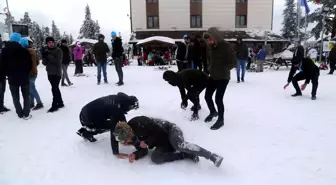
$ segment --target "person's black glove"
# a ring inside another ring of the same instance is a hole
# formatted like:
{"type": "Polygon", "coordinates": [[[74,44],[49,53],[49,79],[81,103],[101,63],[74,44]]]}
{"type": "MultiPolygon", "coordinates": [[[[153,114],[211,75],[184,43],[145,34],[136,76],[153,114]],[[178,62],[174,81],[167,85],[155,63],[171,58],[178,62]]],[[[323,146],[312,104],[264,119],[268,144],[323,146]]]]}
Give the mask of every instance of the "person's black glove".
{"type": "Polygon", "coordinates": [[[186,109],[188,105],[188,101],[183,100],[181,104],[181,108],[184,109],[186,109]]]}

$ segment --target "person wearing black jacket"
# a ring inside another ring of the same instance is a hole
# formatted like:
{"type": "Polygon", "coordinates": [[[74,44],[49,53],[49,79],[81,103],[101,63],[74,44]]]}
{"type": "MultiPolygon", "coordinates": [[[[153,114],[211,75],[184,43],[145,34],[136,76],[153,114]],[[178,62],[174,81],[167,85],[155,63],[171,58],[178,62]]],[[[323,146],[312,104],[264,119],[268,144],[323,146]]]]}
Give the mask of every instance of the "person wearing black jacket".
{"type": "MultiPolygon", "coordinates": [[[[96,142],[97,140],[92,136],[104,133],[108,131],[113,131],[115,126],[117,122],[122,121],[126,121],[125,114],[131,110],[139,108],[139,104],[138,99],[134,96],[129,96],[120,92],[116,95],[111,95],[102,97],[95,100],[85,105],[82,109],[79,116],[82,126],[77,132],[78,135],[91,142],[96,142]]],[[[111,133],[111,145],[114,155],[119,155],[118,144],[111,133]]]]}
{"type": "Polygon", "coordinates": [[[123,63],[123,54],[124,50],[122,44],[122,39],[118,37],[117,36],[116,32],[112,31],[111,33],[112,41],[112,57],[114,61],[117,74],[118,74],[119,80],[116,84],[116,85],[120,86],[124,85],[123,78],[123,69],[122,71],[123,63]]]}
{"type": "Polygon", "coordinates": [[[176,72],[168,70],[163,73],[163,79],[173,86],[177,86],[179,89],[182,101],[181,106],[182,109],[185,109],[188,105],[188,100],[190,100],[194,105],[190,109],[194,112],[193,113],[191,117],[191,121],[194,121],[199,119],[198,111],[201,109],[199,97],[200,93],[207,87],[207,83],[209,78],[208,75],[201,71],[194,69],[188,69],[181,71],[176,73],[176,72]],[[185,89],[187,90],[187,94],[186,95],[185,89]]]}
{"type": "Polygon", "coordinates": [[[297,47],[294,53],[293,52],[293,57],[291,61],[292,64],[287,81],[287,82],[286,86],[290,85],[289,84],[292,80],[296,72],[299,68],[301,62],[304,57],[304,49],[302,45],[301,46],[301,41],[298,41],[296,44],[297,47]]]}
{"type": "Polygon", "coordinates": [[[8,78],[9,85],[17,115],[20,118],[29,119],[33,116],[30,115],[29,80],[30,72],[32,69],[32,60],[28,50],[22,47],[19,43],[21,36],[19,33],[12,33],[10,36],[10,40],[2,50],[1,57],[1,64],[0,68],[8,78]],[[23,109],[20,101],[20,88],[22,93],[23,101],[23,109]]]}
{"type": "Polygon", "coordinates": [[[196,163],[199,162],[199,156],[207,159],[213,162],[216,167],[220,166],[224,158],[195,144],[184,141],[183,131],[175,124],[165,120],[143,116],[139,116],[131,119],[128,123],[122,122],[117,124],[113,133],[117,141],[125,145],[132,145],[139,146],[141,149],[134,152],[128,156],[129,162],[133,163],[134,161],[142,158],[148,154],[148,149],[155,149],[151,157],[152,162],[156,164],[162,164],[179,160],[189,159],[196,163]]]}
{"type": "Polygon", "coordinates": [[[328,74],[332,75],[333,74],[336,67],[336,44],[333,44],[333,48],[331,50],[329,54],[329,58],[328,56],[330,63],[330,72],[328,74]]]}
{"type": "Polygon", "coordinates": [[[100,33],[98,37],[98,41],[93,47],[93,54],[94,54],[97,66],[97,84],[100,85],[101,79],[101,71],[103,71],[104,81],[104,83],[108,84],[106,68],[107,66],[107,55],[110,51],[107,44],[104,42],[105,36],[101,34],[100,33]]]}
{"type": "MultiPolygon", "coordinates": [[[[4,104],[4,99],[6,88],[6,78],[3,64],[0,56],[0,114],[10,111],[11,110],[7,108],[4,104]]],[[[0,47],[2,51],[3,43],[2,41],[0,47]]]]}
{"type": "Polygon", "coordinates": [[[236,48],[235,48],[237,56],[237,67],[236,65],[237,73],[237,82],[240,83],[240,81],[244,82],[245,80],[246,64],[247,66],[249,52],[248,49],[247,45],[243,42],[242,38],[238,38],[236,44],[236,48]],[[240,69],[242,73],[241,72],[241,77],[240,74],[240,69]]]}
{"type": "Polygon", "coordinates": [[[72,54],[69,47],[67,46],[67,42],[64,38],[61,42],[60,49],[61,49],[63,54],[62,61],[62,71],[61,86],[70,86],[74,84],[70,81],[69,76],[67,70],[70,63],[72,59],[72,54]],[[65,85],[65,80],[67,81],[68,85],[66,83],[65,85]]]}
{"type": "Polygon", "coordinates": [[[192,59],[194,64],[194,68],[199,70],[202,71],[202,55],[201,57],[202,52],[201,43],[200,44],[201,40],[201,36],[197,35],[193,45],[192,53],[193,59],[192,59]]]}
{"type": "Polygon", "coordinates": [[[184,42],[178,44],[178,47],[176,53],[176,59],[177,63],[178,71],[182,71],[182,70],[190,68],[191,66],[188,56],[189,56],[189,52],[188,52],[190,41],[190,37],[188,35],[184,35],[184,42]]]}
{"type": "MultiPolygon", "coordinates": [[[[310,58],[303,58],[299,68],[300,72],[295,75],[292,79],[292,83],[295,89],[296,89],[296,93],[292,95],[293,97],[302,96],[302,92],[301,91],[305,90],[306,86],[308,85],[311,80],[312,82],[312,91],[311,95],[312,95],[311,99],[314,100],[316,100],[316,91],[317,93],[319,75],[320,75],[319,69],[310,58]],[[297,81],[305,80],[305,82],[302,86],[301,84],[301,90],[300,88],[297,81]]],[[[288,84],[284,87],[287,88],[288,84]]]]}

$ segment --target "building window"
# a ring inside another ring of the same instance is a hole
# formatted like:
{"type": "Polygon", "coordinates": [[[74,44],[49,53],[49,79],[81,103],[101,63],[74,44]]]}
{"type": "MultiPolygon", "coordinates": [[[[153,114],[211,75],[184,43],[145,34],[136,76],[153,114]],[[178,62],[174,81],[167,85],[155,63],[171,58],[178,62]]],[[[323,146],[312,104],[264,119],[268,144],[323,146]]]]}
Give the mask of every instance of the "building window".
{"type": "Polygon", "coordinates": [[[147,28],[150,29],[158,29],[159,27],[159,21],[158,16],[148,16],[147,19],[147,28]]]}
{"type": "Polygon", "coordinates": [[[158,3],[158,0],[147,0],[147,3],[158,3]]]}
{"type": "Polygon", "coordinates": [[[248,1],[246,0],[236,0],[237,3],[246,3],[248,1]]]}
{"type": "Polygon", "coordinates": [[[238,15],[240,16],[236,16],[236,27],[239,28],[246,28],[247,26],[247,22],[246,17],[248,16],[244,15],[238,15]]]}
{"type": "Polygon", "coordinates": [[[200,28],[202,27],[201,20],[201,16],[197,15],[192,15],[190,19],[190,27],[193,28],[200,28]]]}
{"type": "Polygon", "coordinates": [[[189,0],[193,3],[198,3],[202,2],[202,0],[189,0]]]}

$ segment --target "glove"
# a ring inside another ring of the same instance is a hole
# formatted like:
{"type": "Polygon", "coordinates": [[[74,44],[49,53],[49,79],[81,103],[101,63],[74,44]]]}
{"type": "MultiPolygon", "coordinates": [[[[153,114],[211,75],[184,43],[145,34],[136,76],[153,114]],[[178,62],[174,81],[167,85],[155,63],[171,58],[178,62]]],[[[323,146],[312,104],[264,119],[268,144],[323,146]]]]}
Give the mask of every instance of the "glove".
{"type": "Polygon", "coordinates": [[[186,109],[188,105],[188,101],[182,101],[181,106],[182,109],[186,109]]]}

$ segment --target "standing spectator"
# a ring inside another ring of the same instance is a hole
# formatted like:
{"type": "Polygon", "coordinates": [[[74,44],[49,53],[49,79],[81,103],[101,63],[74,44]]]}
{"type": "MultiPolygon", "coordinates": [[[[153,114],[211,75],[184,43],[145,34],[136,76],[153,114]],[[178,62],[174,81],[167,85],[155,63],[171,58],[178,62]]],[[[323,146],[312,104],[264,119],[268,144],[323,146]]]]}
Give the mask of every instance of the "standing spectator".
{"type": "Polygon", "coordinates": [[[123,54],[124,50],[122,46],[122,39],[118,37],[117,36],[116,32],[112,31],[111,33],[112,41],[112,49],[113,49],[112,53],[112,57],[114,61],[115,65],[116,71],[118,74],[119,81],[115,84],[119,86],[120,86],[124,85],[123,78],[123,71],[122,69],[123,65],[123,54]]]}
{"type": "Polygon", "coordinates": [[[61,42],[60,49],[61,49],[63,54],[62,61],[62,71],[61,86],[70,86],[74,84],[70,81],[68,73],[68,67],[72,59],[72,54],[69,47],[68,48],[67,42],[64,38],[61,42]],[[66,83],[65,85],[65,80],[67,81],[68,85],[66,83]]]}
{"type": "Polygon", "coordinates": [[[100,85],[101,79],[101,71],[103,71],[104,81],[105,85],[106,84],[108,83],[107,76],[106,68],[107,64],[107,55],[110,51],[107,44],[104,41],[105,37],[101,33],[98,37],[98,41],[93,47],[93,53],[95,57],[97,65],[97,84],[100,85]]]}
{"type": "Polygon", "coordinates": [[[265,62],[266,54],[265,49],[261,46],[259,46],[259,50],[256,56],[257,58],[257,72],[263,72],[263,63],[265,62]]]}
{"type": "Polygon", "coordinates": [[[63,55],[62,50],[55,45],[55,41],[53,37],[47,37],[46,40],[47,46],[48,47],[43,49],[42,56],[42,62],[46,67],[47,72],[48,76],[48,79],[51,85],[53,98],[52,106],[48,111],[50,114],[59,110],[59,108],[63,108],[64,106],[61,94],[59,87],[61,79],[62,71],[61,67],[62,65],[62,61],[63,55]]]}
{"type": "Polygon", "coordinates": [[[188,52],[190,41],[190,37],[188,35],[184,35],[183,40],[184,38],[184,42],[178,44],[178,47],[176,53],[176,59],[177,63],[178,71],[182,71],[183,70],[191,67],[191,65],[188,60],[189,53],[188,52]]]}
{"type": "Polygon", "coordinates": [[[197,35],[199,36],[196,36],[196,38],[194,42],[192,53],[193,58],[194,68],[199,70],[202,71],[202,65],[201,52],[202,54],[201,49],[201,36],[197,35]]]}
{"type": "Polygon", "coordinates": [[[336,65],[336,44],[334,44],[332,49],[331,50],[329,54],[330,68],[330,72],[328,74],[332,75],[334,72],[336,65]]]}
{"type": "Polygon", "coordinates": [[[10,36],[10,40],[3,49],[1,54],[1,58],[2,64],[1,68],[5,73],[6,76],[8,76],[8,80],[16,112],[19,118],[28,119],[32,117],[30,114],[29,86],[29,75],[32,68],[32,64],[31,57],[28,50],[24,48],[19,44],[21,37],[20,33],[12,33],[10,36]],[[23,109],[20,101],[20,88],[22,93],[23,101],[23,109]]]}
{"type": "Polygon", "coordinates": [[[212,26],[204,35],[204,39],[208,40],[207,41],[208,47],[208,53],[210,78],[206,90],[205,95],[205,99],[209,108],[210,113],[205,120],[205,122],[211,122],[213,118],[218,116],[218,120],[216,122],[211,128],[212,130],[216,130],[224,126],[224,109],[223,98],[228,84],[230,80],[230,70],[233,69],[236,63],[236,58],[235,53],[231,45],[222,38],[218,29],[212,26]],[[216,90],[215,101],[217,105],[218,111],[216,111],[212,97],[216,90]]]}
{"type": "Polygon", "coordinates": [[[315,63],[317,59],[318,52],[317,52],[316,48],[312,47],[308,52],[308,57],[315,63]]]}
{"type": "Polygon", "coordinates": [[[74,57],[75,63],[75,76],[83,76],[83,62],[84,48],[82,47],[81,46],[79,42],[76,42],[76,45],[74,49],[73,50],[74,57]]]}
{"type": "Polygon", "coordinates": [[[40,59],[39,58],[36,51],[33,49],[29,43],[28,39],[24,38],[21,38],[20,43],[22,47],[27,48],[31,57],[32,63],[32,69],[30,73],[29,82],[30,100],[30,108],[34,110],[38,110],[43,108],[43,104],[41,100],[38,92],[36,88],[35,83],[37,76],[38,72],[37,67],[39,64],[40,59]],[[36,100],[36,107],[34,100],[36,100]]]}
{"type": "MultiPolygon", "coordinates": [[[[5,105],[4,107],[4,99],[6,88],[6,76],[5,74],[3,62],[2,61],[0,56],[0,114],[10,111],[5,105]]],[[[2,51],[2,48],[4,43],[2,41],[0,47],[2,51]]]]}
{"type": "Polygon", "coordinates": [[[245,78],[244,80],[246,69],[246,67],[248,59],[248,48],[246,44],[244,43],[243,42],[241,38],[238,38],[237,41],[236,46],[237,62],[237,67],[236,65],[237,71],[237,82],[240,83],[240,81],[244,82],[245,78]],[[240,74],[240,69],[241,71],[241,77],[240,74]]]}

